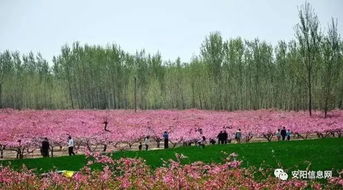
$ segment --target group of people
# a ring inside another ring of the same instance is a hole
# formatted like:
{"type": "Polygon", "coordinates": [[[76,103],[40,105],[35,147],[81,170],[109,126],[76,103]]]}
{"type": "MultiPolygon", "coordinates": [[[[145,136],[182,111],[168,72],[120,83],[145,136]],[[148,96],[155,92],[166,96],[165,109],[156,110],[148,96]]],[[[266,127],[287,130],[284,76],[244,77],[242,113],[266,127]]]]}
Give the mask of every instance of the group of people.
{"type": "MultiPolygon", "coordinates": [[[[147,150],[149,149],[150,140],[150,136],[146,136],[144,139],[144,144],[141,143],[143,142],[139,142],[139,144],[138,149],[141,150],[142,150],[144,145],[146,151],[147,150]]],[[[169,147],[169,133],[166,131],[165,131],[162,136],[163,136],[164,144],[164,149],[170,148],[169,147]]],[[[159,142],[161,141],[158,141],[158,148],[159,146],[159,142]]]]}
{"type": "Polygon", "coordinates": [[[291,136],[291,132],[290,129],[285,130],[287,129],[284,127],[283,126],[282,130],[278,129],[276,133],[276,136],[279,142],[282,138],[283,141],[287,139],[289,141],[291,136]]]}
{"type": "MultiPolygon", "coordinates": [[[[218,144],[224,144],[231,143],[231,139],[229,137],[228,132],[227,134],[226,130],[223,130],[222,132],[221,130],[217,137],[218,139],[218,144]]],[[[242,134],[241,129],[239,129],[234,133],[235,139],[236,140],[238,144],[239,143],[241,142],[242,134]]],[[[214,144],[216,143],[214,139],[210,139],[209,143],[214,144]]]]}
{"type": "MultiPolygon", "coordinates": [[[[42,142],[41,149],[41,153],[43,157],[49,157],[50,145],[49,140],[48,142],[48,138],[44,138],[44,140],[42,142]]],[[[71,136],[68,136],[67,142],[68,146],[68,152],[69,156],[74,155],[75,155],[74,150],[74,145],[75,147],[74,141],[71,136]]]]}
{"type": "Polygon", "coordinates": [[[217,137],[218,139],[218,144],[227,144],[228,142],[228,134],[224,129],[222,132],[221,130],[217,137]]]}
{"type": "MultiPolygon", "coordinates": [[[[278,129],[276,133],[276,138],[277,136],[278,141],[283,140],[290,140],[291,135],[291,131],[288,129],[287,131],[284,126],[283,129],[278,129]]],[[[219,133],[217,137],[218,139],[218,144],[224,144],[231,143],[231,139],[229,137],[228,133],[224,130],[219,133]]],[[[49,157],[50,145],[47,137],[42,141],[41,152],[42,156],[45,157],[49,157]]],[[[68,152],[69,156],[74,155],[75,155],[74,150],[74,145],[75,147],[74,141],[71,136],[68,136],[67,145],[68,143],[68,152]]],[[[143,145],[141,141],[138,147],[140,151],[141,150],[142,150],[144,144],[145,150],[149,149],[150,136],[146,136],[144,139],[144,143],[143,145]]],[[[163,134],[164,146],[165,149],[169,148],[169,134],[166,130],[163,134]]],[[[238,129],[235,134],[235,140],[239,143],[241,142],[242,134],[241,129],[238,129]]],[[[204,147],[206,143],[206,137],[202,136],[200,140],[198,141],[198,145],[204,147]]],[[[214,144],[216,143],[214,139],[210,139],[210,144],[214,144]]]]}

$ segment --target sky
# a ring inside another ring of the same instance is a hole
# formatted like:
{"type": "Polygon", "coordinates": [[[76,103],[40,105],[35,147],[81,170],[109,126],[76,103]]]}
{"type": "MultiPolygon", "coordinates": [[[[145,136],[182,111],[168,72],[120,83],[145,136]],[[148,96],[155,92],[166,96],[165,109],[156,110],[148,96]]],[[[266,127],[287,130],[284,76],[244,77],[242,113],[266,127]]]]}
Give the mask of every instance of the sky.
{"type": "MultiPolygon", "coordinates": [[[[5,50],[18,51],[25,54],[31,51],[35,53],[40,52],[46,60],[51,61],[53,56],[59,55],[62,46],[78,41],[82,44],[97,45],[105,46],[114,43],[118,45],[124,50],[133,54],[138,50],[145,49],[149,54],[159,52],[164,60],[175,60],[178,56],[186,63],[194,56],[199,55],[201,44],[211,32],[220,32],[224,39],[240,37],[247,40],[258,38],[274,45],[280,40],[288,41],[295,38],[295,26],[298,22],[298,8],[306,1],[296,0],[119,0],[92,0],[0,0],[0,53],[5,50]]],[[[343,0],[309,0],[319,18],[322,31],[325,32],[332,17],[338,20],[338,31],[343,36],[343,0]]]]}

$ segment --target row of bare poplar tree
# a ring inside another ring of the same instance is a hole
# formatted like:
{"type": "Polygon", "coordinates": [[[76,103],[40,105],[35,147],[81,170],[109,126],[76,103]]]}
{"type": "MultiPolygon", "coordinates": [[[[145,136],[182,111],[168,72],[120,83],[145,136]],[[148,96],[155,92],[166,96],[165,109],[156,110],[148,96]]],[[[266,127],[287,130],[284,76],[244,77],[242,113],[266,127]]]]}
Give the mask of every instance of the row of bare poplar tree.
{"type": "Polygon", "coordinates": [[[290,110],[303,110],[308,109],[310,114],[312,109],[322,109],[326,116],[328,110],[336,108],[343,109],[343,43],[337,30],[337,21],[332,20],[325,32],[321,31],[318,19],[310,5],[306,3],[299,11],[300,22],[295,27],[296,38],[288,42],[281,41],[274,47],[268,43],[257,39],[250,41],[239,38],[224,40],[218,32],[212,33],[203,41],[200,51],[200,55],[192,58],[190,62],[186,63],[178,59],[174,61],[163,61],[159,53],[155,54],[148,54],[143,50],[133,55],[126,52],[116,45],[103,47],[99,46],[81,45],[77,41],[70,46],[66,45],[61,49],[61,54],[53,58],[53,63],[49,64],[40,54],[35,54],[22,55],[17,52],[3,51],[0,55],[0,107],[22,109],[26,108],[39,109],[132,109],[136,107],[140,109],[185,109],[192,108],[226,110],[233,110],[275,108],[290,110]]]}

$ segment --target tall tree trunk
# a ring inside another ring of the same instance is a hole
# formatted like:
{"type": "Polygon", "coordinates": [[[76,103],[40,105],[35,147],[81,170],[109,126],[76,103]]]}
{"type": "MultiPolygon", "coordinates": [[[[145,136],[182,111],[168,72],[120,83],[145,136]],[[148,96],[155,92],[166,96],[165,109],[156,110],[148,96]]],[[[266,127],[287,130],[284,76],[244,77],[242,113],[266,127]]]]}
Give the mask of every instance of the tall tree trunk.
{"type": "Polygon", "coordinates": [[[72,109],[74,109],[74,104],[72,96],[72,91],[70,81],[68,76],[68,84],[69,96],[71,103],[72,109]]]}
{"type": "Polygon", "coordinates": [[[191,85],[192,91],[192,108],[195,108],[195,98],[194,85],[192,81],[192,87],[191,85]]]}
{"type": "Polygon", "coordinates": [[[324,110],[324,117],[327,118],[328,106],[328,97],[325,97],[325,101],[324,110]]]}
{"type": "Polygon", "coordinates": [[[0,109],[3,108],[2,101],[2,83],[0,83],[0,109]]]}
{"type": "Polygon", "coordinates": [[[135,109],[134,107],[136,113],[137,110],[137,103],[136,98],[137,100],[136,95],[136,77],[134,77],[134,105],[135,109]]]}
{"type": "Polygon", "coordinates": [[[308,104],[309,104],[308,107],[309,111],[309,115],[312,116],[312,100],[311,85],[311,69],[308,69],[308,97],[309,95],[308,104]]]}

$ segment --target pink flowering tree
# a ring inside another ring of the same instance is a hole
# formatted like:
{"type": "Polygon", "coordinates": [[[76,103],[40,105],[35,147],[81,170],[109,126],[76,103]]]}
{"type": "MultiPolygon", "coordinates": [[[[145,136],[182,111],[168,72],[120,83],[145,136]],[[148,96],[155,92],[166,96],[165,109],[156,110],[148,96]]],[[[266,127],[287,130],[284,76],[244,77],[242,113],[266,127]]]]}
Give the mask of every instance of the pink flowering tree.
{"type": "Polygon", "coordinates": [[[194,142],[198,140],[204,135],[207,139],[215,139],[221,130],[226,130],[231,138],[238,129],[241,129],[243,139],[247,142],[256,137],[265,138],[269,141],[272,140],[277,130],[283,127],[290,130],[297,137],[306,139],[311,134],[316,134],[319,138],[330,137],[341,137],[343,130],[343,111],[339,110],[333,110],[327,118],[322,117],[320,112],[314,112],[311,118],[304,112],[289,112],[272,110],[240,111],[231,112],[223,111],[187,110],[151,110],[135,112],[131,110],[24,110],[0,109],[0,154],[5,149],[16,151],[22,154],[30,152],[34,149],[39,147],[42,140],[45,136],[49,139],[51,146],[51,150],[57,146],[61,147],[66,146],[67,136],[71,136],[75,139],[77,149],[86,147],[90,151],[95,151],[97,147],[102,147],[105,152],[108,145],[117,145],[121,143],[125,143],[130,147],[135,143],[141,141],[144,137],[149,136],[157,142],[161,142],[163,132],[168,130],[171,144],[174,146],[181,143],[194,142]],[[105,121],[107,124],[105,128],[105,121]]]}

